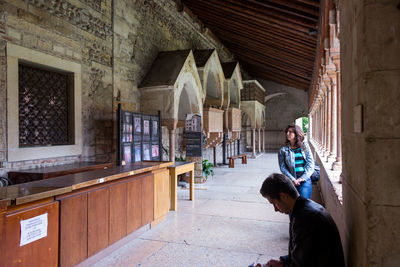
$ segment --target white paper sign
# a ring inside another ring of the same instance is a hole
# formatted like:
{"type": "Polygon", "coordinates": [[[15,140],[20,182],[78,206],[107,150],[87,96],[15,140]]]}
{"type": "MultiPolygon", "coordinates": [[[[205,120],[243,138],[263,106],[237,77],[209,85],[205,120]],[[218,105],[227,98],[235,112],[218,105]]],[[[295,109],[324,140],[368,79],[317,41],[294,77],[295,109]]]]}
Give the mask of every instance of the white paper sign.
{"type": "Polygon", "coordinates": [[[47,236],[48,220],[48,213],[46,213],[26,220],[21,220],[20,223],[21,229],[21,233],[20,246],[22,246],[30,243],[47,236]]]}

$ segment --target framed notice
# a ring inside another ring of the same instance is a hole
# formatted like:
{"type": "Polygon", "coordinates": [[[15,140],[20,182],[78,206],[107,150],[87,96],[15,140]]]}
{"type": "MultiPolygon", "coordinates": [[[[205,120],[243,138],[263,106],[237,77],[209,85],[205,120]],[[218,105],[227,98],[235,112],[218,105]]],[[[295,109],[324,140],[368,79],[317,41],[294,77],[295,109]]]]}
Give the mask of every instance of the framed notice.
{"type": "Polygon", "coordinates": [[[141,148],[141,144],[139,143],[137,144],[135,144],[134,147],[135,162],[141,162],[142,160],[142,154],[141,156],[142,152],[141,154],[142,149],[141,148]]]}
{"type": "Polygon", "coordinates": [[[150,153],[150,144],[148,143],[143,143],[143,160],[151,160],[150,153]]]}
{"type": "Polygon", "coordinates": [[[121,105],[118,105],[118,146],[119,150],[117,164],[120,165],[124,163],[128,164],[145,160],[161,160],[160,152],[162,136],[161,135],[161,118],[160,111],[157,115],[145,114],[127,111],[121,109],[121,105]]]}
{"type": "Polygon", "coordinates": [[[151,156],[153,160],[156,159],[158,159],[159,155],[159,148],[158,144],[152,144],[152,148],[151,152],[152,150],[151,156]]]}

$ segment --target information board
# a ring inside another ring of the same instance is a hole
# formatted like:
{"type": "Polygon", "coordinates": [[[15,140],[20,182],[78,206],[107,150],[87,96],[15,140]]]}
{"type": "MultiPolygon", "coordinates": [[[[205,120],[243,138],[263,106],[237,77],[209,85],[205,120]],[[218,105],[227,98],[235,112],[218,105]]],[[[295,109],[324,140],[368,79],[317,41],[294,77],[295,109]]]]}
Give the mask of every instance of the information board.
{"type": "Polygon", "coordinates": [[[161,117],[160,112],[156,115],[138,113],[122,110],[120,105],[118,105],[118,144],[119,150],[117,162],[118,165],[123,165],[135,162],[140,162],[144,160],[160,161],[161,159],[160,153],[162,136],[161,125],[161,117]]]}

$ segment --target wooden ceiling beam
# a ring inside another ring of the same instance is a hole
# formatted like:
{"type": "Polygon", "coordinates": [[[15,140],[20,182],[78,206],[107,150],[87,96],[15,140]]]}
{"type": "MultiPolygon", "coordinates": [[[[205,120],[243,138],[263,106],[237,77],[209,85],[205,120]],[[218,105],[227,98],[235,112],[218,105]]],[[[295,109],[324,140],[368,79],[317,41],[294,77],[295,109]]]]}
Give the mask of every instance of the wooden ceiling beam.
{"type": "Polygon", "coordinates": [[[218,21],[214,20],[204,20],[204,22],[212,31],[219,32],[235,32],[247,38],[250,36],[257,40],[268,43],[268,44],[289,49],[296,52],[300,50],[300,54],[312,56],[315,54],[316,42],[314,44],[310,43],[305,43],[300,40],[295,41],[289,38],[285,38],[278,34],[271,33],[267,30],[255,28],[251,29],[249,28],[241,27],[240,24],[232,20],[229,25],[225,18],[219,17],[218,21]]]}
{"type": "MultiPolygon", "coordinates": [[[[256,54],[252,52],[249,52],[245,54],[240,54],[236,53],[237,58],[246,58],[251,59],[257,62],[285,73],[289,73],[294,75],[305,80],[307,80],[311,81],[311,75],[308,73],[304,71],[299,70],[292,67],[287,66],[283,64],[266,58],[262,56],[256,54]]],[[[233,48],[232,51],[236,51],[233,48]]]]}
{"type": "Polygon", "coordinates": [[[287,39],[290,42],[294,42],[299,43],[300,46],[305,44],[304,49],[310,46],[312,51],[315,49],[317,41],[315,38],[310,38],[310,36],[305,37],[301,35],[291,33],[282,28],[278,29],[273,27],[266,27],[262,25],[256,24],[252,24],[248,23],[249,28],[242,24],[243,20],[239,19],[236,20],[231,17],[224,14],[219,14],[214,11],[210,11],[206,9],[199,8],[194,10],[194,11],[205,25],[210,24],[219,25],[225,28],[229,28],[233,25],[238,29],[249,29],[251,33],[257,32],[261,35],[269,35],[267,36],[278,38],[283,41],[287,39]]]}
{"type": "Polygon", "coordinates": [[[287,72],[291,72],[298,75],[308,79],[312,76],[312,67],[313,66],[309,65],[310,67],[309,68],[305,67],[301,67],[301,68],[298,66],[304,66],[307,64],[297,64],[289,63],[285,61],[281,61],[280,59],[272,58],[266,55],[260,54],[255,51],[248,51],[250,50],[244,51],[241,47],[237,47],[233,46],[229,49],[236,55],[241,57],[245,57],[250,54],[253,58],[257,59],[261,62],[263,62],[268,65],[274,66],[283,70],[287,72]]]}
{"type": "MultiPolygon", "coordinates": [[[[289,76],[293,79],[294,79],[300,82],[308,83],[308,85],[310,81],[309,76],[303,76],[304,74],[299,73],[287,68],[284,65],[283,67],[275,63],[270,64],[266,64],[266,63],[265,59],[260,59],[255,56],[247,54],[248,55],[237,55],[237,57],[241,63],[243,58],[249,59],[253,60],[253,61],[264,65],[264,67],[263,68],[259,67],[256,69],[260,69],[271,72],[274,72],[279,75],[282,76],[282,75],[289,76]]],[[[249,74],[252,74],[250,70],[251,69],[245,69],[249,71],[249,74]]]]}
{"type": "MultiPolygon", "coordinates": [[[[289,23],[293,23],[305,27],[309,29],[316,29],[318,19],[314,20],[306,19],[296,16],[296,13],[292,12],[285,12],[284,13],[285,9],[278,9],[278,13],[275,8],[271,8],[274,6],[268,5],[263,5],[262,9],[261,6],[255,7],[253,3],[249,3],[249,1],[244,2],[241,0],[225,0],[222,2],[228,2],[235,6],[240,7],[240,10],[245,10],[245,14],[246,13],[251,16],[256,16],[261,19],[265,19],[266,17],[270,17],[275,19],[279,19],[279,21],[286,21],[289,23]]],[[[221,0],[208,0],[213,2],[217,2],[221,3],[221,0]]],[[[235,7],[236,11],[238,9],[235,7]]]]}
{"type": "MultiPolygon", "coordinates": [[[[247,1],[258,4],[258,5],[270,7],[272,8],[274,6],[273,4],[292,9],[303,12],[312,16],[312,18],[315,18],[315,21],[318,21],[319,13],[319,9],[314,7],[305,6],[295,2],[297,1],[289,0],[247,0],[247,1]]],[[[291,12],[287,9],[281,8],[278,10],[282,10],[282,12],[291,12]]],[[[299,15],[300,17],[300,14],[296,14],[299,15]]]]}
{"type": "Polygon", "coordinates": [[[243,64],[243,67],[247,69],[252,73],[253,77],[261,78],[262,79],[271,80],[281,84],[283,84],[300,89],[306,91],[309,85],[307,83],[303,82],[299,82],[287,77],[288,76],[282,75],[276,75],[273,73],[266,71],[261,70],[263,69],[258,68],[254,68],[254,67],[243,64]]]}
{"type": "Polygon", "coordinates": [[[280,76],[288,77],[299,82],[304,83],[309,85],[310,83],[310,79],[307,79],[301,76],[276,68],[273,66],[265,65],[265,63],[261,62],[257,59],[250,56],[246,56],[242,57],[239,54],[237,57],[240,63],[241,62],[246,62],[248,66],[249,65],[252,65],[253,67],[257,66],[257,69],[265,70],[265,71],[274,73],[280,76]]]}
{"type": "Polygon", "coordinates": [[[244,49],[250,49],[250,47],[245,45],[248,43],[253,47],[260,50],[260,52],[265,52],[269,54],[275,54],[278,56],[283,56],[293,60],[297,62],[301,60],[301,63],[305,63],[314,64],[313,58],[314,54],[310,53],[305,53],[297,47],[281,46],[266,40],[259,39],[255,39],[245,36],[244,36],[239,33],[227,31],[222,30],[218,28],[214,28],[213,30],[215,34],[219,35],[221,40],[224,39],[228,43],[239,43],[243,45],[244,49]]]}
{"type": "Polygon", "coordinates": [[[275,60],[279,62],[291,65],[295,68],[304,71],[312,73],[313,72],[309,70],[312,69],[314,64],[309,62],[298,60],[297,61],[277,53],[270,53],[258,52],[263,48],[259,49],[256,48],[252,49],[243,48],[243,45],[239,43],[230,43],[226,46],[231,49],[235,49],[235,51],[244,55],[248,52],[253,52],[270,59],[275,60]]]}
{"type": "Polygon", "coordinates": [[[207,1],[200,4],[198,0],[185,0],[189,7],[196,13],[196,10],[202,9],[207,13],[213,13],[220,17],[222,12],[228,15],[231,19],[235,18],[244,21],[250,25],[262,25],[266,27],[273,27],[280,30],[284,30],[291,33],[311,39],[315,39],[316,38],[308,35],[309,30],[307,27],[303,27],[275,19],[264,17],[264,19],[261,19],[243,14],[243,11],[238,11],[234,10],[229,7],[221,5],[217,5],[213,3],[207,1]],[[214,12],[217,11],[217,13],[214,12]]]}
{"type": "MultiPolygon", "coordinates": [[[[239,8],[233,5],[229,5],[225,2],[221,2],[218,0],[208,0],[206,5],[209,5],[210,9],[215,8],[223,11],[229,14],[249,19],[252,21],[256,21],[263,24],[270,23],[287,27],[303,33],[308,34],[309,30],[309,26],[300,25],[297,23],[286,21],[281,19],[277,19],[276,17],[271,15],[265,16],[260,17],[259,13],[253,12],[246,8],[239,8]]],[[[190,1],[195,1],[199,4],[198,0],[187,0],[190,1]]]]}
{"type": "Polygon", "coordinates": [[[319,0],[315,1],[311,0],[296,0],[296,2],[299,2],[304,3],[311,6],[318,7],[320,6],[319,0]]]}

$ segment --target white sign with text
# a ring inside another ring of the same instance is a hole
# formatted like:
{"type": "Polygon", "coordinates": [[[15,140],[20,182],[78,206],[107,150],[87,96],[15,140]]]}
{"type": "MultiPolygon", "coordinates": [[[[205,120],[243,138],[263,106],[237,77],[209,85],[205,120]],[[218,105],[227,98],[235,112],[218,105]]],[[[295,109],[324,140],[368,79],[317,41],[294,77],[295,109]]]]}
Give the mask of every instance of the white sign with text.
{"type": "Polygon", "coordinates": [[[21,231],[20,246],[23,246],[30,243],[47,236],[48,222],[48,213],[46,213],[26,220],[20,220],[21,231]]]}

